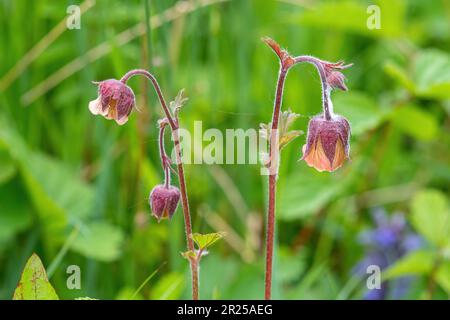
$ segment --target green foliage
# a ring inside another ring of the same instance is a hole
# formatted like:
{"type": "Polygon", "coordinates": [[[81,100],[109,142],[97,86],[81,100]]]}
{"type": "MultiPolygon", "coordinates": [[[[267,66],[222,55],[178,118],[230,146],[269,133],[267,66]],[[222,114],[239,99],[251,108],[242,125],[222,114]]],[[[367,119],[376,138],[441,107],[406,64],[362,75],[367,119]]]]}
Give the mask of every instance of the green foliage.
{"type": "Polygon", "coordinates": [[[440,285],[447,293],[448,294],[450,294],[450,261],[444,261],[438,268],[436,274],[436,280],[440,285]]]}
{"type": "MultiPolygon", "coordinates": [[[[293,112],[290,109],[286,111],[283,111],[280,116],[279,123],[279,150],[281,150],[296,138],[303,134],[303,131],[299,130],[290,130],[290,128],[293,124],[300,116],[300,115],[293,112]]],[[[264,139],[267,143],[270,137],[271,127],[271,123],[261,123],[259,132],[261,139],[264,139]]],[[[268,154],[265,156],[268,157],[268,154]]]]}
{"type": "Polygon", "coordinates": [[[426,239],[436,247],[425,250],[417,251],[411,253],[397,262],[383,273],[384,279],[388,279],[408,275],[422,275],[435,280],[445,291],[449,292],[450,261],[444,250],[450,249],[450,210],[447,199],[441,191],[429,189],[420,191],[415,195],[412,201],[412,222],[418,232],[426,239]]]}
{"type": "MultiPolygon", "coordinates": [[[[340,30],[375,37],[398,37],[402,33],[405,8],[404,1],[394,0],[396,1],[385,1],[381,0],[375,2],[382,16],[383,28],[370,30],[367,26],[368,10],[367,4],[355,1],[324,2],[318,5],[316,10],[304,12],[301,16],[300,22],[309,25],[329,28],[332,30],[340,30]]],[[[369,13],[373,13],[371,10],[369,13]]]]}
{"type": "Polygon", "coordinates": [[[450,54],[434,49],[420,51],[418,55],[414,60],[412,71],[409,72],[401,67],[391,63],[386,65],[385,70],[389,74],[413,94],[419,97],[441,99],[450,98],[450,54]]]}
{"type": "Polygon", "coordinates": [[[383,109],[380,108],[372,98],[365,94],[357,92],[349,92],[347,93],[343,93],[337,94],[333,101],[336,112],[345,116],[351,124],[352,135],[357,136],[363,134],[369,130],[376,128],[382,121],[386,113],[383,109]]]}
{"type": "Polygon", "coordinates": [[[225,232],[218,232],[216,233],[210,233],[206,234],[192,233],[191,237],[197,245],[200,251],[201,250],[205,250],[207,249],[216,242],[225,236],[225,232]]]}
{"type": "Polygon", "coordinates": [[[0,148],[0,166],[2,169],[0,173],[0,184],[7,182],[7,181],[13,177],[16,172],[17,169],[14,161],[13,160],[6,151],[0,148]]]}
{"type": "Polygon", "coordinates": [[[446,245],[450,244],[450,210],[447,199],[442,192],[435,190],[425,190],[416,194],[412,202],[412,222],[417,230],[431,243],[439,247],[443,247],[446,245]]]}
{"type": "Polygon", "coordinates": [[[433,252],[425,251],[416,251],[411,253],[395,263],[395,264],[383,273],[383,279],[387,280],[391,278],[394,278],[407,275],[425,275],[429,274],[432,270],[433,266],[433,261],[435,260],[435,256],[433,252]]]}
{"type": "Polygon", "coordinates": [[[39,257],[34,253],[28,260],[23,271],[18,285],[14,293],[13,300],[59,300],[58,296],[49,281],[44,267],[39,257]]]}
{"type": "Polygon", "coordinates": [[[118,259],[121,253],[121,248],[124,236],[120,229],[112,225],[105,222],[94,222],[84,226],[81,230],[80,233],[73,243],[71,249],[88,257],[100,260],[101,261],[109,262],[118,259]]]}
{"type": "Polygon", "coordinates": [[[390,119],[393,124],[400,130],[409,135],[419,140],[427,141],[432,140],[436,138],[438,134],[438,123],[433,115],[422,110],[416,106],[409,105],[407,106],[403,106],[394,110],[391,115],[390,119]]]}
{"type": "Polygon", "coordinates": [[[312,215],[334,199],[345,192],[346,188],[352,179],[351,175],[345,175],[341,173],[337,173],[332,175],[328,175],[314,171],[307,167],[303,166],[286,178],[286,185],[280,186],[279,201],[279,209],[278,218],[288,221],[298,219],[306,218],[312,215]]]}
{"type": "MultiPolygon", "coordinates": [[[[409,254],[381,274],[384,280],[412,274],[413,288],[407,298],[421,298],[424,291],[434,299],[449,299],[449,244],[450,126],[450,31],[449,9],[444,1],[391,0],[367,1],[225,1],[186,12],[172,9],[165,19],[154,18],[148,34],[142,27],[134,27],[145,20],[145,1],[152,16],[174,7],[178,0],[156,1],[131,0],[125,3],[99,0],[82,16],[81,30],[65,30],[19,72],[14,68],[37,43],[48,38],[51,29],[65,19],[67,2],[34,1],[31,9],[28,1],[0,1],[0,49],[2,61],[0,71],[0,299],[11,299],[24,262],[35,251],[49,263],[49,276],[60,298],[94,297],[101,299],[128,299],[144,284],[134,299],[189,299],[189,266],[178,254],[187,248],[180,205],[172,220],[158,223],[149,215],[148,192],[163,179],[159,161],[156,121],[163,116],[156,95],[144,79],[134,78],[128,84],[135,90],[137,108],[124,127],[89,114],[87,104],[97,96],[91,81],[121,77],[127,70],[138,67],[148,68],[158,78],[168,102],[174,97],[171,107],[178,108],[189,96],[189,102],[180,112],[180,127],[193,132],[194,121],[201,120],[203,129],[258,129],[259,124],[270,122],[278,65],[273,53],[259,40],[263,35],[272,37],[293,54],[310,54],[329,61],[343,60],[354,65],[344,71],[349,92],[332,92],[333,111],[346,117],[352,125],[350,161],[334,173],[318,173],[300,160],[306,135],[293,139],[306,130],[309,118],[321,112],[320,82],[315,68],[303,64],[290,71],[286,81],[282,110],[301,115],[289,127],[282,153],[278,183],[274,291],[275,298],[360,299],[366,285],[353,273],[354,267],[367,253],[358,241],[360,232],[374,226],[369,214],[378,206],[390,213],[402,211],[410,227],[424,238],[425,246],[418,252],[409,254]],[[76,292],[67,289],[65,268],[72,264],[80,265],[82,289],[76,292]],[[368,29],[368,5],[378,5],[381,13],[381,29],[368,29]],[[174,12],[182,16],[171,21],[174,12]],[[154,270],[160,270],[146,283],[154,270]]],[[[262,299],[264,271],[264,225],[267,199],[266,178],[260,175],[261,165],[223,165],[217,171],[204,163],[185,167],[194,232],[226,230],[227,238],[214,243],[213,253],[201,262],[200,291],[203,299],[262,299]]],[[[211,245],[211,240],[202,235],[200,245],[211,245]]],[[[203,1],[187,0],[195,6],[203,1]]],[[[167,152],[172,152],[167,135],[167,152]]],[[[192,138],[201,145],[200,135],[192,138]]],[[[179,183],[174,173],[173,184],[179,183]]]]}
{"type": "Polygon", "coordinates": [[[0,212],[3,212],[0,215],[0,241],[2,240],[6,241],[12,239],[17,233],[25,230],[30,226],[32,218],[28,204],[23,199],[21,196],[22,190],[15,184],[6,184],[4,185],[0,185],[0,212]]]}

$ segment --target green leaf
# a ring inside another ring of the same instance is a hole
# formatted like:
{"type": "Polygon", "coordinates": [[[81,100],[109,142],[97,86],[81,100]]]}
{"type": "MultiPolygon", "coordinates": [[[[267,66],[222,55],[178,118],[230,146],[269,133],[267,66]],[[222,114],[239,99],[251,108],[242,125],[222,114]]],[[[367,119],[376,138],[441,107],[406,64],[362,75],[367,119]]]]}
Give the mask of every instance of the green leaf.
{"type": "Polygon", "coordinates": [[[413,81],[412,81],[406,71],[400,66],[395,63],[391,62],[387,62],[384,66],[384,71],[389,75],[396,80],[404,87],[405,87],[408,91],[413,92],[415,91],[415,85],[413,81]]]}
{"type": "Polygon", "coordinates": [[[413,61],[412,66],[401,67],[395,64],[390,62],[385,65],[385,71],[396,80],[411,93],[418,97],[442,99],[446,99],[450,97],[450,54],[434,49],[420,51],[417,56],[413,61]],[[406,69],[411,69],[411,71],[407,71],[406,69]]]}
{"type": "Polygon", "coordinates": [[[109,262],[117,259],[121,255],[121,251],[124,238],[122,231],[118,228],[105,222],[95,222],[87,225],[81,229],[79,234],[72,244],[71,249],[87,257],[102,261],[109,262]]]}
{"type": "Polygon", "coordinates": [[[353,91],[350,92],[338,93],[333,98],[334,108],[335,112],[347,118],[350,123],[352,135],[359,135],[378,126],[384,119],[387,112],[379,107],[371,98],[364,94],[353,91]]]}
{"type": "Polygon", "coordinates": [[[59,299],[54,289],[48,280],[45,269],[39,257],[34,252],[28,260],[23,271],[20,281],[14,293],[13,300],[59,300],[59,299]]]}
{"type": "Polygon", "coordinates": [[[304,218],[316,212],[332,200],[345,191],[352,179],[352,175],[343,175],[343,172],[329,173],[319,172],[309,167],[303,162],[299,162],[295,171],[290,175],[285,178],[286,182],[282,185],[280,182],[277,218],[288,221],[304,218]]]}
{"type": "Polygon", "coordinates": [[[280,118],[279,123],[279,135],[280,133],[279,142],[279,150],[281,150],[292,141],[304,132],[300,130],[290,130],[290,128],[295,121],[300,115],[295,113],[288,109],[287,111],[283,111],[280,118]]]}
{"type": "Polygon", "coordinates": [[[368,29],[368,18],[374,13],[367,10],[369,6],[353,1],[348,1],[328,2],[322,2],[312,10],[301,10],[300,24],[305,25],[309,25],[335,30],[340,30],[373,37],[396,37],[401,35],[404,29],[403,24],[405,13],[405,6],[403,2],[398,0],[384,1],[378,1],[375,3],[380,10],[381,18],[381,29],[368,29]]]}
{"type": "Polygon", "coordinates": [[[14,236],[15,234],[24,230],[29,227],[32,221],[31,209],[26,198],[24,199],[23,193],[24,191],[19,184],[13,181],[4,185],[0,185],[0,239],[7,240],[14,236]]]}
{"type": "Polygon", "coordinates": [[[399,129],[412,136],[417,139],[427,141],[434,139],[437,135],[438,131],[438,124],[436,119],[429,113],[423,111],[417,107],[412,105],[404,106],[398,108],[393,111],[390,117],[391,122],[399,129]]]}
{"type": "Polygon", "coordinates": [[[76,220],[85,219],[90,215],[94,198],[94,193],[91,187],[82,181],[68,168],[62,163],[40,154],[31,154],[28,168],[34,179],[38,181],[43,193],[53,202],[55,206],[59,208],[70,218],[76,220]]]}
{"type": "Polygon", "coordinates": [[[441,191],[429,189],[418,192],[414,197],[411,204],[412,213],[412,222],[417,231],[422,234],[425,238],[438,247],[443,247],[450,241],[450,212],[446,196],[441,191]]]}
{"type": "Polygon", "coordinates": [[[197,245],[200,250],[206,249],[222,238],[224,237],[225,233],[223,232],[220,232],[216,233],[202,234],[196,233],[192,234],[191,237],[197,245]]]}
{"type": "Polygon", "coordinates": [[[436,273],[436,280],[441,287],[450,295],[450,261],[445,261],[445,262],[441,264],[436,273]]]}
{"type": "Polygon", "coordinates": [[[26,166],[22,166],[21,171],[22,178],[34,205],[37,210],[39,219],[41,221],[45,239],[47,240],[47,243],[53,243],[50,239],[57,243],[63,241],[65,229],[68,222],[67,216],[65,215],[63,210],[56,205],[42,187],[41,181],[35,178],[33,174],[26,166]]]}
{"type": "Polygon", "coordinates": [[[26,144],[16,131],[11,128],[10,124],[4,117],[0,115],[0,144],[8,152],[10,157],[16,163],[27,190],[37,210],[47,244],[54,247],[63,241],[66,231],[67,224],[71,220],[75,222],[85,218],[91,213],[94,194],[92,188],[85,183],[70,169],[61,162],[46,156],[42,154],[30,151],[26,144]]]}
{"type": "MultiPolygon", "coordinates": [[[[288,110],[289,111],[284,111],[281,115],[279,126],[279,150],[281,150],[296,138],[303,134],[303,131],[299,130],[289,130],[289,128],[292,124],[299,116],[299,115],[288,110]]],[[[260,137],[268,142],[269,140],[271,129],[271,123],[260,123],[260,127],[259,132],[260,137]]],[[[264,155],[262,159],[268,156],[264,155]]],[[[262,160],[263,163],[266,163],[266,161],[262,160]]]]}
{"type": "Polygon", "coordinates": [[[2,184],[6,182],[13,177],[17,170],[14,160],[10,157],[9,153],[2,149],[0,149],[0,169],[1,167],[0,174],[0,184],[2,184]]]}
{"type": "Polygon", "coordinates": [[[413,74],[413,78],[416,84],[416,91],[419,96],[424,97],[445,99],[450,97],[450,56],[448,53],[433,49],[422,51],[415,62],[413,74]]]}
{"type": "Polygon", "coordinates": [[[430,251],[414,251],[396,262],[396,263],[383,272],[383,280],[386,280],[403,276],[410,275],[414,275],[427,274],[432,271],[434,261],[436,257],[434,253],[430,251]]]}

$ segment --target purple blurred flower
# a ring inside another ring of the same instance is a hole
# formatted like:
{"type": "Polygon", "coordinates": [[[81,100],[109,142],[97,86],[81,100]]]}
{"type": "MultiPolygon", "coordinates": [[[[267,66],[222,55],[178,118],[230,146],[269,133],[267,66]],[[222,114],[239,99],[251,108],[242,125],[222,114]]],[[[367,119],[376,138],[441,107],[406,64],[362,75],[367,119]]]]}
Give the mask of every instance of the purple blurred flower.
{"type": "MultiPolygon", "coordinates": [[[[373,212],[372,216],[375,223],[375,228],[361,233],[359,239],[360,243],[365,247],[366,255],[355,267],[352,271],[362,276],[367,276],[366,271],[368,266],[373,265],[377,265],[382,271],[393,264],[399,259],[410,252],[418,249],[423,246],[423,239],[409,229],[403,214],[399,213],[395,213],[389,217],[383,209],[378,209],[373,212]]],[[[382,282],[381,289],[376,289],[368,290],[364,296],[364,299],[371,300],[382,300],[388,297],[395,299],[400,299],[406,295],[411,283],[412,277],[405,277],[395,280],[382,282]]]]}

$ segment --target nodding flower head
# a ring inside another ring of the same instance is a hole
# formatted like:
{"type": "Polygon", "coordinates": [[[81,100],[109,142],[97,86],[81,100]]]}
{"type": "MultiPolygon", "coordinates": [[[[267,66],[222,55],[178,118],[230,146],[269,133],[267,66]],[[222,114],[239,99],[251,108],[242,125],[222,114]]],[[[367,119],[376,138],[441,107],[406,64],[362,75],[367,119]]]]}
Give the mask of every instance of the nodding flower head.
{"type": "Polygon", "coordinates": [[[131,88],[121,81],[114,79],[109,79],[98,83],[98,95],[97,99],[90,102],[89,107],[90,112],[95,115],[101,115],[108,119],[116,120],[117,124],[122,125],[127,122],[129,114],[130,114],[135,104],[135,97],[131,88]]]}
{"type": "Polygon", "coordinates": [[[171,219],[178,205],[180,197],[180,193],[179,189],[173,186],[158,185],[153,188],[150,194],[150,203],[152,214],[158,219],[158,223],[162,219],[171,219]]]}
{"type": "Polygon", "coordinates": [[[323,63],[325,74],[326,82],[331,88],[335,89],[337,88],[346,91],[348,90],[345,84],[345,76],[338,70],[343,70],[353,65],[351,64],[344,65],[344,61],[340,61],[336,63],[324,62],[323,63]]]}
{"type": "Polygon", "coordinates": [[[305,160],[308,165],[320,171],[333,171],[340,167],[349,156],[349,149],[350,127],[349,123],[343,116],[335,115],[329,120],[325,119],[322,115],[317,115],[310,120],[308,127],[307,143],[303,147],[303,155],[302,160],[305,160]]]}

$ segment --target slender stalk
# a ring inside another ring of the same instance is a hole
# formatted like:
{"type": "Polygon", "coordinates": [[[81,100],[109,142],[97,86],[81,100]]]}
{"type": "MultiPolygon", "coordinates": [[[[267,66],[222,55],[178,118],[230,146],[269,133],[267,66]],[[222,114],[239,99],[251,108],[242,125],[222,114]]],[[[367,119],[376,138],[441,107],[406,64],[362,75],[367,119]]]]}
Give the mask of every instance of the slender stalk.
{"type": "Polygon", "coordinates": [[[164,184],[166,188],[169,188],[170,184],[170,165],[167,155],[165,151],[164,142],[164,133],[166,125],[166,124],[162,123],[160,124],[159,139],[159,147],[161,162],[164,172],[165,177],[164,178],[164,184]]]}
{"type": "MultiPolygon", "coordinates": [[[[167,105],[158,82],[154,76],[148,71],[141,69],[136,69],[128,72],[119,80],[125,83],[132,77],[138,75],[145,76],[152,83],[171,129],[174,145],[176,152],[177,165],[180,189],[181,193],[182,205],[184,219],[187,247],[189,251],[195,251],[193,239],[191,239],[192,229],[190,211],[186,185],[184,171],[181,154],[181,149],[178,131],[179,126],[178,121],[175,117],[173,117],[167,105]]],[[[199,300],[198,279],[198,265],[191,261],[190,263],[192,279],[192,295],[194,300],[199,300]]]]}
{"type": "Polygon", "coordinates": [[[273,255],[275,223],[275,214],[276,192],[276,184],[278,172],[278,151],[278,134],[277,132],[278,128],[280,111],[282,100],[283,89],[288,69],[281,64],[276,91],[276,97],[274,105],[274,109],[272,119],[272,123],[270,139],[270,166],[271,168],[269,176],[269,198],[266,235],[266,262],[265,285],[265,299],[269,300],[271,297],[272,277],[273,255]]]}
{"type": "Polygon", "coordinates": [[[324,113],[325,120],[330,120],[332,116],[332,110],[330,110],[329,86],[326,81],[326,75],[325,70],[323,66],[323,61],[317,58],[310,56],[299,56],[294,58],[294,64],[305,62],[312,64],[316,67],[320,77],[322,90],[322,105],[324,113]]]}
{"type": "MultiPolygon", "coordinates": [[[[190,219],[189,205],[186,184],[185,180],[184,169],[182,161],[181,147],[178,133],[178,129],[174,131],[172,131],[175,148],[176,157],[180,188],[181,193],[182,205],[185,218],[185,228],[188,245],[188,250],[195,252],[194,244],[192,239],[190,235],[192,234],[192,229],[190,219]]],[[[193,300],[199,300],[198,275],[198,264],[191,261],[190,266],[191,266],[192,282],[192,290],[193,300]]]]}
{"type": "Polygon", "coordinates": [[[135,69],[127,72],[120,80],[122,82],[126,84],[128,80],[134,76],[139,75],[145,76],[149,80],[150,80],[156,92],[162,108],[168,121],[170,125],[172,130],[178,129],[178,125],[173,118],[167,105],[163,95],[159,84],[156,79],[151,73],[146,70],[140,69],[135,69]]]}
{"type": "Polygon", "coordinates": [[[276,190],[276,186],[279,166],[279,150],[278,145],[279,135],[278,130],[282,101],[285,80],[288,72],[291,67],[299,63],[305,62],[313,64],[319,72],[322,88],[322,103],[325,119],[330,120],[332,116],[332,112],[329,98],[329,93],[323,61],[311,56],[300,56],[293,58],[284,50],[280,49],[279,45],[274,41],[268,38],[264,40],[272,49],[277,55],[280,61],[280,66],[276,90],[272,119],[270,137],[270,143],[269,148],[270,150],[269,192],[267,222],[266,239],[266,261],[265,284],[265,300],[271,299],[272,277],[275,222],[276,190]]]}

